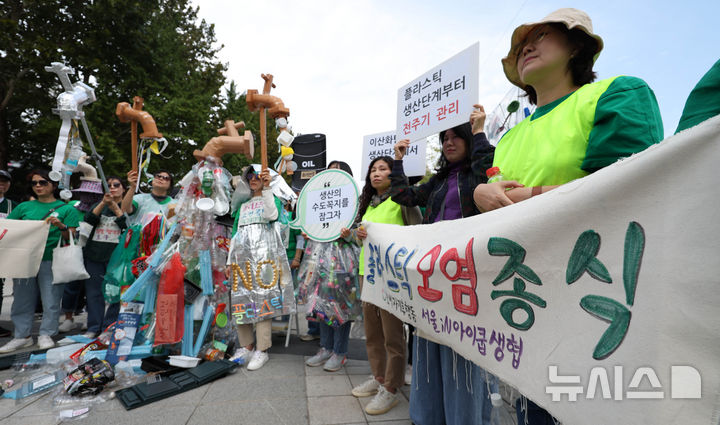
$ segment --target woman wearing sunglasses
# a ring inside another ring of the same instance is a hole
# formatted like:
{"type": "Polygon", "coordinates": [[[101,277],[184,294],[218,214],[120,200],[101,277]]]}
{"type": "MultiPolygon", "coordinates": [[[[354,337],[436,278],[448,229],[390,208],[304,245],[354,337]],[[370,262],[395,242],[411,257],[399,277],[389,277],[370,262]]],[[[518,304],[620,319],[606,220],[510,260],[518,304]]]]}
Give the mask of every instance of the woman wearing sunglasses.
{"type": "MultiPolygon", "coordinates": [[[[85,246],[83,250],[86,271],[91,275],[84,282],[87,301],[87,330],[84,336],[93,340],[105,328],[116,320],[119,312],[120,303],[109,304],[106,314],[102,285],[107,266],[111,256],[118,243],[123,230],[127,227],[126,220],[127,216],[123,213],[120,206],[126,187],[119,177],[113,176],[107,178],[109,192],[105,194],[102,200],[91,207],[85,216],[85,221],[92,226],[85,246]]],[[[68,300],[77,300],[77,296],[63,297],[63,309],[66,313],[66,320],[72,324],[72,315],[75,310],[76,305],[66,305],[68,300]]]]}
{"type": "Polygon", "coordinates": [[[0,353],[7,353],[33,345],[31,334],[37,296],[39,292],[43,308],[43,315],[38,338],[38,348],[43,349],[52,348],[55,344],[52,338],[58,331],[58,325],[64,288],[65,284],[53,284],[52,263],[53,250],[57,245],[60,238],[68,239],[70,234],[79,224],[82,217],[77,209],[56,198],[57,183],[51,181],[47,170],[33,170],[28,176],[28,180],[34,200],[23,202],[14,209],[7,218],[18,220],[45,220],[51,225],[39,271],[36,277],[14,280],[14,297],[10,315],[14,326],[14,338],[0,348],[0,353]]]}
{"type": "Polygon", "coordinates": [[[147,216],[161,214],[166,216],[172,200],[168,195],[173,185],[173,179],[170,173],[165,170],[158,170],[154,175],[151,184],[151,192],[148,194],[143,193],[134,195],[138,179],[138,171],[128,171],[127,178],[130,188],[126,193],[122,200],[122,210],[130,216],[131,224],[141,223],[146,224],[151,220],[147,216]]]}

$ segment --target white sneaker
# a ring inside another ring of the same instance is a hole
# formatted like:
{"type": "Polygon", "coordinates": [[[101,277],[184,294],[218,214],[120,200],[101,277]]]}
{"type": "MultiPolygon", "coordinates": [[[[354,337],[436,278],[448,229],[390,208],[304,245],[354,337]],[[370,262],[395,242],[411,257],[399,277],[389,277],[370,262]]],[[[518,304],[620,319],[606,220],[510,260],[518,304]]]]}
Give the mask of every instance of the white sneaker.
{"type": "Polygon", "coordinates": [[[91,340],[92,340],[96,339],[97,335],[95,332],[87,332],[81,336],[85,337],[83,338],[87,338],[91,340]]]}
{"type": "Polygon", "coordinates": [[[75,326],[73,319],[66,319],[59,325],[58,330],[59,332],[66,333],[71,331],[74,330],[75,326]]]}
{"type": "Polygon", "coordinates": [[[397,392],[394,394],[385,389],[385,387],[381,385],[376,395],[365,408],[365,412],[370,415],[378,415],[386,413],[399,403],[398,394],[397,392]]]}
{"type": "Polygon", "coordinates": [[[251,359],[247,367],[248,370],[252,371],[256,370],[260,368],[269,360],[269,356],[266,352],[262,351],[256,350],[253,354],[251,359]]]}
{"type": "Polygon", "coordinates": [[[0,353],[9,353],[17,350],[22,348],[29,347],[33,345],[33,340],[31,336],[26,338],[15,338],[11,340],[0,348],[0,353]]]}
{"type": "Polygon", "coordinates": [[[337,354],[333,353],[331,357],[327,361],[324,365],[323,369],[326,371],[333,372],[339,371],[343,366],[347,360],[347,356],[338,356],[337,354]]]}
{"type": "Polygon", "coordinates": [[[39,349],[49,349],[55,347],[55,343],[51,337],[47,335],[39,335],[38,340],[38,345],[39,349]]]}
{"type": "Polygon", "coordinates": [[[322,365],[332,356],[332,352],[322,347],[315,355],[307,359],[305,363],[307,366],[314,367],[322,365]]]}
{"type": "Polygon", "coordinates": [[[381,385],[375,378],[373,375],[368,380],[352,389],[352,395],[356,397],[366,397],[371,396],[377,393],[378,389],[381,385]]]}
{"type": "Polygon", "coordinates": [[[248,359],[252,354],[252,351],[244,347],[241,347],[237,349],[233,355],[229,360],[242,365],[247,363],[248,359]]]}
{"type": "Polygon", "coordinates": [[[412,381],[412,365],[407,365],[405,372],[404,381],[405,381],[405,385],[411,385],[412,381]]]}

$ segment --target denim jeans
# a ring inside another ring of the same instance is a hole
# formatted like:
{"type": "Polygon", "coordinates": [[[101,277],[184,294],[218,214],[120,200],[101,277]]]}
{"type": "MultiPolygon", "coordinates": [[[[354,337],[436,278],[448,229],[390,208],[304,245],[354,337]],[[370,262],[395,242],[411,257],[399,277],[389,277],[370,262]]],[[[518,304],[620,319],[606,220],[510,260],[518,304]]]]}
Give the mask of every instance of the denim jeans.
{"type": "Polygon", "coordinates": [[[454,425],[489,425],[492,407],[489,394],[498,391],[497,378],[453,351],[450,347],[434,343],[416,335],[414,348],[413,371],[410,400],[410,418],[417,425],[439,425],[443,424],[454,425]],[[490,393],[485,379],[489,379],[490,393]]]}
{"type": "Polygon", "coordinates": [[[331,351],[340,356],[346,355],[348,350],[349,335],[352,322],[348,321],[337,328],[330,326],[325,323],[319,323],[320,341],[320,345],[327,350],[331,351]]]}
{"type": "MultiPolygon", "coordinates": [[[[87,332],[98,333],[102,331],[103,319],[105,312],[105,303],[102,291],[102,285],[106,269],[106,263],[101,263],[85,259],[85,267],[90,277],[80,284],[84,284],[86,297],[87,301],[86,305],[87,311],[87,332]]],[[[63,299],[63,312],[74,312],[79,292],[80,285],[67,285],[63,299]]]]}
{"type": "Polygon", "coordinates": [[[39,334],[41,335],[54,336],[58,331],[61,302],[65,284],[53,284],[52,261],[42,261],[36,277],[24,279],[14,279],[14,297],[11,309],[11,317],[14,327],[14,338],[28,338],[31,334],[37,296],[39,292],[43,308],[43,314],[39,334]]]}

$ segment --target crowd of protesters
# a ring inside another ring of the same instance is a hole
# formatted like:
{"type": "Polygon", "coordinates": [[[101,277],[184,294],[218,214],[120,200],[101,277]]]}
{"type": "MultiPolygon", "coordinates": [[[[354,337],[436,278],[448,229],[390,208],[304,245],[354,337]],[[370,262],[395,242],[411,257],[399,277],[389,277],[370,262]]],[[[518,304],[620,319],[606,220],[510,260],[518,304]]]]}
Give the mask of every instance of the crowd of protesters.
{"type": "MultiPolygon", "coordinates": [[[[336,275],[359,277],[360,289],[364,272],[362,241],[368,236],[362,222],[408,225],[426,224],[469,217],[520,202],[587,175],[659,142],[663,137],[663,126],[654,93],[643,80],[629,75],[598,80],[592,66],[603,48],[603,39],[593,32],[591,18],[577,9],[559,9],[538,22],[518,26],[512,34],[510,48],[502,63],[507,80],[522,89],[536,109],[530,116],[508,131],[494,148],[484,134],[485,110],[479,103],[466,123],[440,132],[441,153],[435,173],[426,182],[412,186],[405,175],[402,162],[410,142],[404,139],[396,143],[393,157],[376,157],[369,165],[355,223],[333,242],[310,242],[297,231],[291,233],[286,259],[297,286],[312,284],[308,266],[320,253],[332,253],[336,275]],[[499,166],[505,179],[488,184],[485,170],[499,166]]],[[[0,169],[0,218],[48,221],[50,229],[38,276],[13,280],[12,339],[0,348],[0,353],[9,353],[36,344],[30,335],[37,306],[43,307],[37,346],[42,349],[53,348],[57,333],[73,331],[82,291],[86,300],[87,320],[86,337],[94,338],[117,319],[119,303],[106,303],[100,289],[111,256],[124,229],[131,223],[147,223],[156,214],[167,214],[174,177],[165,170],[155,172],[150,193],[135,195],[138,172],[128,172],[127,183],[119,177],[108,177],[109,191],[83,215],[77,207],[57,198],[57,185],[45,170],[35,170],[26,175],[30,191],[26,202],[17,203],[5,198],[13,181],[10,173],[0,169]],[[84,264],[91,278],[66,284],[53,284],[51,266],[54,247],[78,228],[81,221],[89,225],[89,234],[84,250],[84,264]]],[[[446,346],[430,341],[419,330],[408,335],[404,324],[397,317],[379,307],[366,303],[353,319],[362,319],[372,377],[351,390],[355,397],[374,397],[365,407],[367,414],[384,414],[398,404],[398,391],[406,382],[405,374],[408,355],[412,352],[410,415],[414,424],[490,424],[490,392],[497,392],[498,379],[446,346]]],[[[233,234],[245,226],[261,226],[276,221],[285,207],[269,190],[270,174],[249,166],[242,175],[253,195],[236,212],[233,234]]],[[[306,360],[308,367],[322,366],[329,371],[339,371],[346,362],[352,320],[332,326],[314,316],[316,312],[308,311],[310,330],[303,340],[321,339],[318,353],[306,360]]],[[[678,132],[719,113],[720,61],[706,75],[688,99],[678,132]]],[[[231,359],[248,361],[248,370],[260,369],[269,360],[271,321],[262,321],[254,325],[238,326],[239,345],[231,359]]],[[[517,403],[518,423],[553,424],[550,414],[529,400],[525,410],[517,403]]],[[[335,160],[329,167],[352,173],[348,165],[335,160]]],[[[0,327],[0,337],[9,337],[12,331],[0,327]]]]}

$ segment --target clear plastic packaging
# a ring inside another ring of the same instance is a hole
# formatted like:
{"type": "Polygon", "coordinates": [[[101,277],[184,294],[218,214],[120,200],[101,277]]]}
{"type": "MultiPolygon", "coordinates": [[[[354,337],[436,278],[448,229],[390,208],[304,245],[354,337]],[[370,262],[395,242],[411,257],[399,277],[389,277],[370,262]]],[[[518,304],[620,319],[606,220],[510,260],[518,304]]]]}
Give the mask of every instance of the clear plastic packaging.
{"type": "Polygon", "coordinates": [[[356,247],[341,240],[330,242],[320,242],[308,240],[305,250],[305,254],[298,273],[298,290],[297,299],[299,304],[305,304],[307,315],[315,314],[318,319],[331,326],[337,327],[355,318],[361,314],[361,307],[357,266],[359,261],[356,247]]]}

